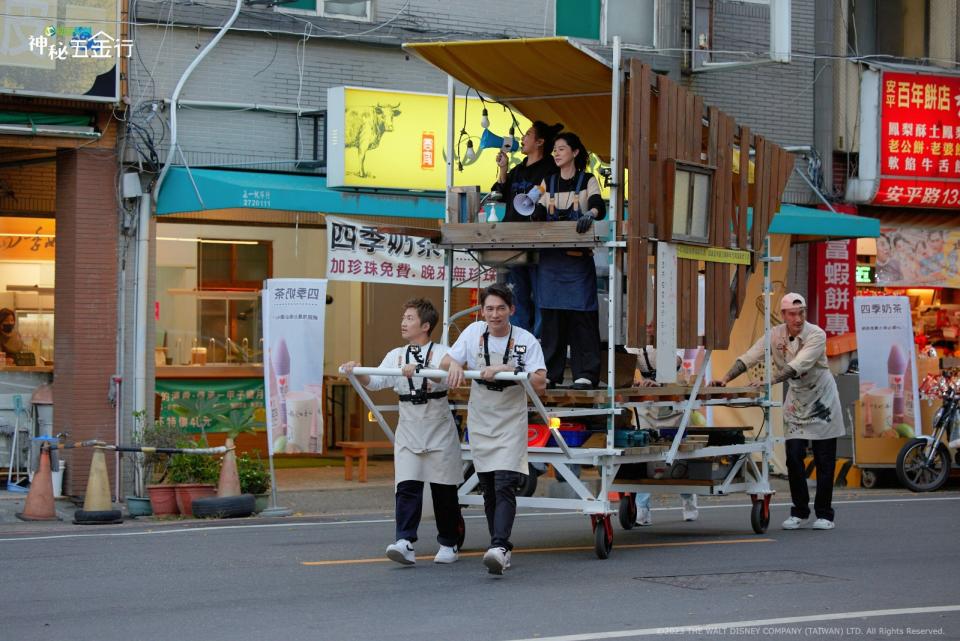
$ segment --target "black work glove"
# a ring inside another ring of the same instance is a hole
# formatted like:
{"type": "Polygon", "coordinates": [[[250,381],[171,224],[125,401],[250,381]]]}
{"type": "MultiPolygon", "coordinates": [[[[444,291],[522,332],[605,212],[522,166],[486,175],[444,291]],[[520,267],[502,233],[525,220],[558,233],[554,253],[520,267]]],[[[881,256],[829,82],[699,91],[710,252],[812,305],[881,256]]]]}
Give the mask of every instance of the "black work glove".
{"type": "Polygon", "coordinates": [[[586,233],[591,227],[594,221],[594,217],[587,213],[581,215],[577,221],[576,231],[581,234],[586,233]]]}

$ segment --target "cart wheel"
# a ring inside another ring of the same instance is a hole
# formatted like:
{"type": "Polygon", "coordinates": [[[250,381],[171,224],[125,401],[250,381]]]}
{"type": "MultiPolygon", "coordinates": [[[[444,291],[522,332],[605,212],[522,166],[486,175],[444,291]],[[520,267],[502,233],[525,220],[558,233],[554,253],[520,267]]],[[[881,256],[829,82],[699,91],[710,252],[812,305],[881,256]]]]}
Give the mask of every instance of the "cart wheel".
{"type": "Polygon", "coordinates": [[[593,523],[595,542],[595,553],[599,559],[608,559],[613,546],[612,535],[612,528],[610,515],[603,516],[597,516],[593,517],[593,523]]]}
{"type": "Polygon", "coordinates": [[[458,550],[462,549],[463,544],[465,540],[465,521],[461,513],[458,515],[457,534],[457,548],[458,550]]]}
{"type": "Polygon", "coordinates": [[[865,469],[861,473],[861,485],[863,488],[870,489],[876,487],[878,479],[877,473],[873,470],[865,469]]]}
{"type": "Polygon", "coordinates": [[[755,500],[752,505],[751,514],[751,524],[753,529],[756,534],[764,534],[767,530],[770,518],[769,509],[765,510],[765,500],[755,500]]]}
{"type": "Polygon", "coordinates": [[[624,530],[629,530],[633,529],[636,523],[637,511],[636,505],[633,494],[627,493],[620,497],[618,513],[619,523],[624,530]]]}

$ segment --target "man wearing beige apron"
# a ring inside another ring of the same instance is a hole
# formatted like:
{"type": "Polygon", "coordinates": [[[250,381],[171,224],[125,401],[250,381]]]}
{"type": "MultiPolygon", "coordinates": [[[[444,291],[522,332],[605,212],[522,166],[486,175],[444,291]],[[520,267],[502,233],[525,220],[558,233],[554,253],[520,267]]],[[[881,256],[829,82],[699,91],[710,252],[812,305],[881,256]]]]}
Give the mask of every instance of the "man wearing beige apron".
{"type": "MultiPolygon", "coordinates": [[[[807,524],[810,516],[809,497],[804,466],[807,441],[811,441],[817,476],[817,485],[814,509],[817,517],[812,526],[814,530],[834,529],[834,514],[832,499],[837,441],[845,432],[836,382],[828,366],[826,354],[826,334],[822,329],[806,321],[806,301],[800,294],[788,293],[781,301],[782,325],[771,328],[772,383],[788,382],[784,399],[783,414],[788,476],[793,504],[790,517],[783,522],[783,528],[791,531],[807,524]]],[[[764,360],[764,342],[762,337],[744,354],[738,358],[725,376],[714,384],[721,387],[764,360]]]]}
{"type": "Polygon", "coordinates": [[[484,320],[473,323],[463,331],[440,365],[449,371],[448,384],[452,389],[464,383],[463,369],[481,370],[483,380],[472,380],[469,399],[467,427],[473,460],[483,493],[485,513],[492,544],[482,559],[491,574],[501,575],[511,564],[512,543],[509,541],[516,512],[516,490],[528,471],[527,450],[528,405],[524,388],[513,382],[493,381],[498,372],[529,372],[534,389],[541,393],[546,387],[546,369],[540,344],[530,332],[510,324],[509,319],[515,311],[511,291],[500,285],[492,285],[480,293],[481,312],[484,320]]]}
{"type": "MultiPolygon", "coordinates": [[[[417,531],[421,519],[424,483],[429,481],[438,532],[439,550],[434,559],[434,563],[452,563],[458,560],[458,545],[461,516],[457,488],[462,479],[462,466],[458,434],[448,402],[446,384],[416,376],[420,369],[437,369],[447,350],[445,346],[433,343],[429,337],[438,320],[438,314],[430,300],[414,299],[405,303],[401,325],[401,335],[409,344],[391,350],[382,361],[380,368],[402,368],[404,377],[357,376],[358,380],[369,389],[376,390],[393,387],[399,398],[399,417],[394,444],[396,497],[396,542],[386,548],[387,558],[404,565],[413,565],[416,560],[413,544],[417,541],[417,531]]],[[[343,365],[343,371],[349,373],[358,363],[350,362],[343,365]]]]}

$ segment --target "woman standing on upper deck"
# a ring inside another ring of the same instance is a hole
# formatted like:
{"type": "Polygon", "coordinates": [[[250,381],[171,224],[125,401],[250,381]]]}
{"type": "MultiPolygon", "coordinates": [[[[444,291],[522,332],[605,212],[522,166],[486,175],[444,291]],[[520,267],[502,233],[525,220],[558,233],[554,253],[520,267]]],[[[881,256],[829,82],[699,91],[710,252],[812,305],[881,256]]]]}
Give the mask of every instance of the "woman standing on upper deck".
{"type": "MultiPolygon", "coordinates": [[[[502,193],[506,207],[503,222],[525,222],[531,218],[518,213],[514,205],[514,200],[517,196],[528,193],[532,188],[540,186],[547,175],[556,170],[551,157],[555,136],[564,128],[562,124],[547,125],[544,121],[535,121],[522,137],[520,150],[525,156],[524,160],[508,171],[509,157],[501,150],[495,159],[499,168],[498,182],[493,185],[493,190],[502,193]]],[[[513,324],[529,331],[536,336],[540,336],[540,317],[536,306],[537,284],[537,265],[518,265],[509,268],[507,280],[512,289],[516,311],[511,320],[513,324]]]]}
{"type": "MultiPolygon", "coordinates": [[[[598,385],[601,359],[598,308],[597,279],[592,250],[587,248],[541,250],[538,265],[539,288],[537,302],[542,317],[541,340],[547,368],[547,378],[553,388],[562,382],[569,348],[575,389],[591,389],[598,385]]],[[[557,171],[546,178],[541,199],[533,216],[536,221],[577,221],[577,232],[583,234],[589,231],[595,219],[603,218],[606,210],[598,180],[586,170],[588,152],[576,133],[565,132],[558,135],[554,143],[553,156],[557,171]]]]}

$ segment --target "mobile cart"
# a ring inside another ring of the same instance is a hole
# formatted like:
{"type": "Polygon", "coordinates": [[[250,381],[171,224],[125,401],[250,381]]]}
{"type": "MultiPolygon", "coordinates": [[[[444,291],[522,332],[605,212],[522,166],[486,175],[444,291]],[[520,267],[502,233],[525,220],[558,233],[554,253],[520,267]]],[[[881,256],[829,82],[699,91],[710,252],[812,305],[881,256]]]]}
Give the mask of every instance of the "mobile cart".
{"type": "MultiPolygon", "coordinates": [[[[739,126],[716,108],[704,109],[703,100],[634,59],[622,66],[620,41],[615,38],[612,66],[564,38],[405,45],[405,49],[448,73],[447,187],[454,183],[454,78],[533,119],[564,122],[569,130],[577,131],[588,147],[611,161],[610,219],[593,225],[592,233],[576,234],[575,223],[451,223],[456,198],[448,197],[447,224],[442,227],[440,246],[448,250],[443,314],[444,342],[448,342],[453,288],[472,284],[454,282],[453,251],[468,252],[486,269],[542,248],[577,247],[607,254],[607,389],[587,392],[551,391],[539,398],[524,374],[500,373],[496,379],[517,381],[525,387],[532,411],[550,428],[558,447],[530,447],[529,461],[551,464],[576,493],[576,498],[518,497],[519,506],[580,511],[590,516],[598,558],[608,558],[613,544],[612,515],[620,511],[622,525],[631,526],[632,492],[719,494],[742,492],[752,495],[751,523],[755,532],[764,532],[769,522],[769,466],[774,440],[767,428],[772,403],[769,375],[763,388],[703,388],[711,351],[728,347],[732,325],[745,304],[748,274],[764,269],[765,330],[769,330],[769,264],[767,230],[793,165],[788,152],[739,126]],[[698,345],[698,272],[706,272],[706,357],[690,388],[615,388],[615,345],[645,346],[650,275],[656,275],[656,333],[658,382],[669,384],[676,380],[674,356],[678,348],[698,345]],[[739,445],[701,446],[685,441],[693,409],[711,404],[761,407],[764,419],[755,437],[739,445]],[[635,407],[670,405],[684,412],[673,440],[666,446],[615,447],[615,418],[635,407]],[[732,465],[718,478],[691,484],[618,477],[624,464],[706,460],[728,456],[732,465]],[[559,429],[561,418],[605,416],[606,436],[603,447],[569,447],[559,429]],[[593,492],[570,470],[571,465],[596,466],[600,475],[600,490],[593,492]],[[623,221],[624,144],[629,155],[629,220],[623,221]],[[625,492],[619,506],[609,499],[610,492],[625,492]],[[752,208],[753,226],[748,229],[747,210],[752,208]],[[515,81],[507,69],[517,69],[515,81]]],[[[350,381],[390,440],[393,435],[381,412],[394,406],[376,406],[352,375],[350,381]]],[[[459,490],[463,505],[482,505],[481,496],[471,495],[478,482],[475,474],[459,490]]],[[[399,370],[356,368],[354,374],[399,375],[399,370]]],[[[444,371],[422,371],[421,376],[446,376],[444,371]]],[[[766,371],[770,372],[770,344],[766,341],[766,371]]],[[[463,444],[464,460],[471,460],[469,445],[463,444]]]]}

